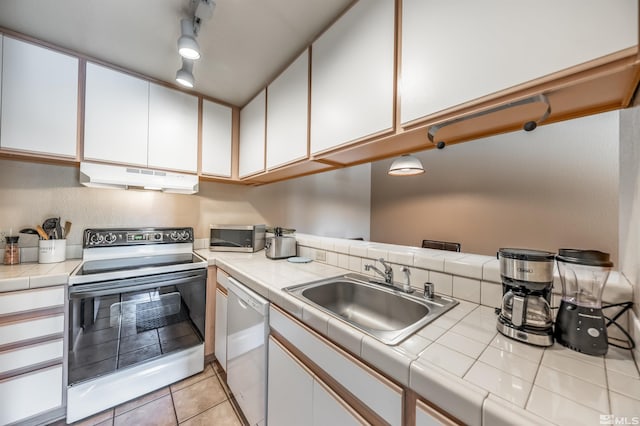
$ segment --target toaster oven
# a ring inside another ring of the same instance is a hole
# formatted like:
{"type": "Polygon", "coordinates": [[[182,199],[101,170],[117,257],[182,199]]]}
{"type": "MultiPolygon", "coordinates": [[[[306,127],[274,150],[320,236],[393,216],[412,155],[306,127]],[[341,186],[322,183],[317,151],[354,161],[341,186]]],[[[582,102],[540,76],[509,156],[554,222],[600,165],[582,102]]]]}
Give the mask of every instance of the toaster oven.
{"type": "Polygon", "coordinates": [[[211,225],[210,230],[210,241],[209,250],[214,251],[252,252],[255,252],[263,249],[265,244],[265,224],[260,225],[211,225]]]}

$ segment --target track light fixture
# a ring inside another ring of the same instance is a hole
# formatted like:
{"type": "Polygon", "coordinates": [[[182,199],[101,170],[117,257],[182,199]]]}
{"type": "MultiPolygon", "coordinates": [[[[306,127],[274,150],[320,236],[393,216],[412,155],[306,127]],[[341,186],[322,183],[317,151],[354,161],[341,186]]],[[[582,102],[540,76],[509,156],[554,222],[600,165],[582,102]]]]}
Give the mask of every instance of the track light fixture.
{"type": "Polygon", "coordinates": [[[182,59],[182,68],[176,72],[176,82],[185,87],[193,88],[195,84],[195,80],[193,76],[193,61],[200,59],[201,55],[200,48],[196,38],[200,29],[202,22],[211,18],[215,7],[215,2],[212,0],[192,0],[192,4],[196,4],[193,17],[189,18],[185,18],[181,20],[181,35],[177,42],[178,52],[182,59]]]}
{"type": "Polygon", "coordinates": [[[193,74],[193,66],[194,62],[190,59],[182,58],[182,68],[177,71],[176,78],[176,82],[185,87],[190,88],[194,88],[195,80],[193,74]]]}
{"type": "Polygon", "coordinates": [[[195,37],[194,26],[194,21],[191,19],[181,19],[181,36],[178,40],[178,52],[184,59],[196,60],[200,58],[200,49],[195,37]]]}

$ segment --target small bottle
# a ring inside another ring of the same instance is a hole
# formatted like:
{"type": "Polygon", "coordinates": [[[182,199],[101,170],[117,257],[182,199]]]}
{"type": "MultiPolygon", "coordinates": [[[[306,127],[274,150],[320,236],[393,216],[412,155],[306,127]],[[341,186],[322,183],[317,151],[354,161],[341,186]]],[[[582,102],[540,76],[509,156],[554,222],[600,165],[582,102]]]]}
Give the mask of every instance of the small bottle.
{"type": "Polygon", "coordinates": [[[4,265],[14,265],[20,263],[20,250],[18,246],[18,242],[19,236],[6,236],[5,238],[6,242],[4,256],[4,265]]]}

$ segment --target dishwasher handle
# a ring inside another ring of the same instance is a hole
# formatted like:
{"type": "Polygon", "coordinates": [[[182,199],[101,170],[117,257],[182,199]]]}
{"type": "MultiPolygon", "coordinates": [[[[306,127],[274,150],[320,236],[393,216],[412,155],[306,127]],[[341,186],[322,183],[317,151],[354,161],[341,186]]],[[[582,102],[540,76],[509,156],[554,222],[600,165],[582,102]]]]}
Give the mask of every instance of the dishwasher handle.
{"type": "Polygon", "coordinates": [[[234,294],[239,300],[264,316],[268,315],[269,305],[269,301],[232,277],[229,277],[228,290],[234,294]]]}

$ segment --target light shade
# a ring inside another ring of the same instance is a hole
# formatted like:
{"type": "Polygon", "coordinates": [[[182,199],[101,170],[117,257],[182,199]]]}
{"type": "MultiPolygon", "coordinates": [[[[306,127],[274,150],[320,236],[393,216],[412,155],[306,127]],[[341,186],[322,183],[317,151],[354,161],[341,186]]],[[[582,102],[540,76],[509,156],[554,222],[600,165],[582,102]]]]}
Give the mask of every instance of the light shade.
{"type": "Polygon", "coordinates": [[[193,20],[189,19],[181,19],[181,36],[178,40],[178,53],[184,58],[192,60],[196,60],[200,58],[200,51],[199,46],[196,40],[194,31],[193,20]]]}
{"type": "Polygon", "coordinates": [[[193,88],[195,83],[194,77],[192,72],[193,68],[193,61],[188,59],[183,58],[182,63],[182,68],[177,71],[176,78],[176,82],[185,87],[193,88]]]}
{"type": "Polygon", "coordinates": [[[391,165],[389,169],[388,174],[394,176],[405,176],[421,174],[425,172],[425,171],[421,162],[418,158],[408,154],[405,154],[395,160],[391,165]]]}

